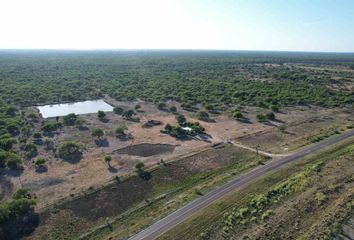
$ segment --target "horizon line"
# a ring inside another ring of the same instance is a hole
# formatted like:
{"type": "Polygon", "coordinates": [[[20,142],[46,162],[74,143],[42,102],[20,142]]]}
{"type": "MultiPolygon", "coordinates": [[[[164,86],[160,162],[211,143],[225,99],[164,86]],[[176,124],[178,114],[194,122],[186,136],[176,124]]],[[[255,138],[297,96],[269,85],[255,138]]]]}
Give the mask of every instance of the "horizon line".
{"type": "Polygon", "coordinates": [[[0,51],[76,51],[80,52],[99,51],[138,51],[193,51],[216,52],[268,52],[291,53],[312,53],[333,54],[354,54],[354,51],[318,51],[296,50],[252,50],[230,49],[209,49],[187,48],[0,48],[0,51]]]}

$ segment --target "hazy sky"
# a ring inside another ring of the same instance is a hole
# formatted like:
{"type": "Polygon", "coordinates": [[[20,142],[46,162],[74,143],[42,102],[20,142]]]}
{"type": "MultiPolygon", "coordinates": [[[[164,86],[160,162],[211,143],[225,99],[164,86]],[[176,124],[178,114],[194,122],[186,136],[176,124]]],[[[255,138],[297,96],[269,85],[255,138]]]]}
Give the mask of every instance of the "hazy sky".
{"type": "Polygon", "coordinates": [[[92,49],[98,48],[189,49],[225,49],[248,50],[280,50],[303,51],[341,51],[354,52],[354,0],[0,0],[0,48],[59,48],[92,49]]]}

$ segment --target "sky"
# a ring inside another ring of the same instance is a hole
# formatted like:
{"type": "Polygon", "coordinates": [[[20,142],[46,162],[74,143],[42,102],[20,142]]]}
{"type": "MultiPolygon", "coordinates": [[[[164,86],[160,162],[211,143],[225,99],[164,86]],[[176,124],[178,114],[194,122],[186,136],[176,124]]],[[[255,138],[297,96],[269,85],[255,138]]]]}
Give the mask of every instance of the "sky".
{"type": "Polygon", "coordinates": [[[248,50],[305,51],[334,52],[354,52],[354,0],[0,0],[0,49],[191,49],[248,50]]]}

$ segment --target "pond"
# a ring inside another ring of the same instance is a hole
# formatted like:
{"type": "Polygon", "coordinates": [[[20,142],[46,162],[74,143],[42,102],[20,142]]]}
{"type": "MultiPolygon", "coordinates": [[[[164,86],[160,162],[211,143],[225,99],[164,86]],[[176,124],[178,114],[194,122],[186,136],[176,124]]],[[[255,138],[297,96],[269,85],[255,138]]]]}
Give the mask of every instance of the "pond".
{"type": "Polygon", "coordinates": [[[64,116],[68,114],[73,113],[78,114],[76,115],[82,114],[97,113],[95,112],[101,111],[108,112],[113,111],[113,107],[107,103],[103,100],[88,100],[90,101],[77,102],[73,103],[59,104],[40,106],[37,107],[44,119],[45,118],[64,116]]]}

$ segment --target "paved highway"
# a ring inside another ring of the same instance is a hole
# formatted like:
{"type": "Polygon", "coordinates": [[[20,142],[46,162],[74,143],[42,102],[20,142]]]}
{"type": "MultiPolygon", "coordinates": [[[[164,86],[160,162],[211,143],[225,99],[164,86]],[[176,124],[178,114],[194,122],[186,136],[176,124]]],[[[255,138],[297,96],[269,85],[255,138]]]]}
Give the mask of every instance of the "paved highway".
{"type": "Polygon", "coordinates": [[[206,195],[198,198],[179,209],[162,219],[156,222],[144,230],[129,238],[129,240],[152,240],[157,238],[188,218],[198,211],[204,208],[236,189],[249,183],[253,180],[279,168],[284,165],[290,162],[301,159],[306,156],[332,145],[354,136],[354,131],[351,131],[344,134],[323,141],[293,154],[254,169],[248,172],[213,190],[206,195]]]}

